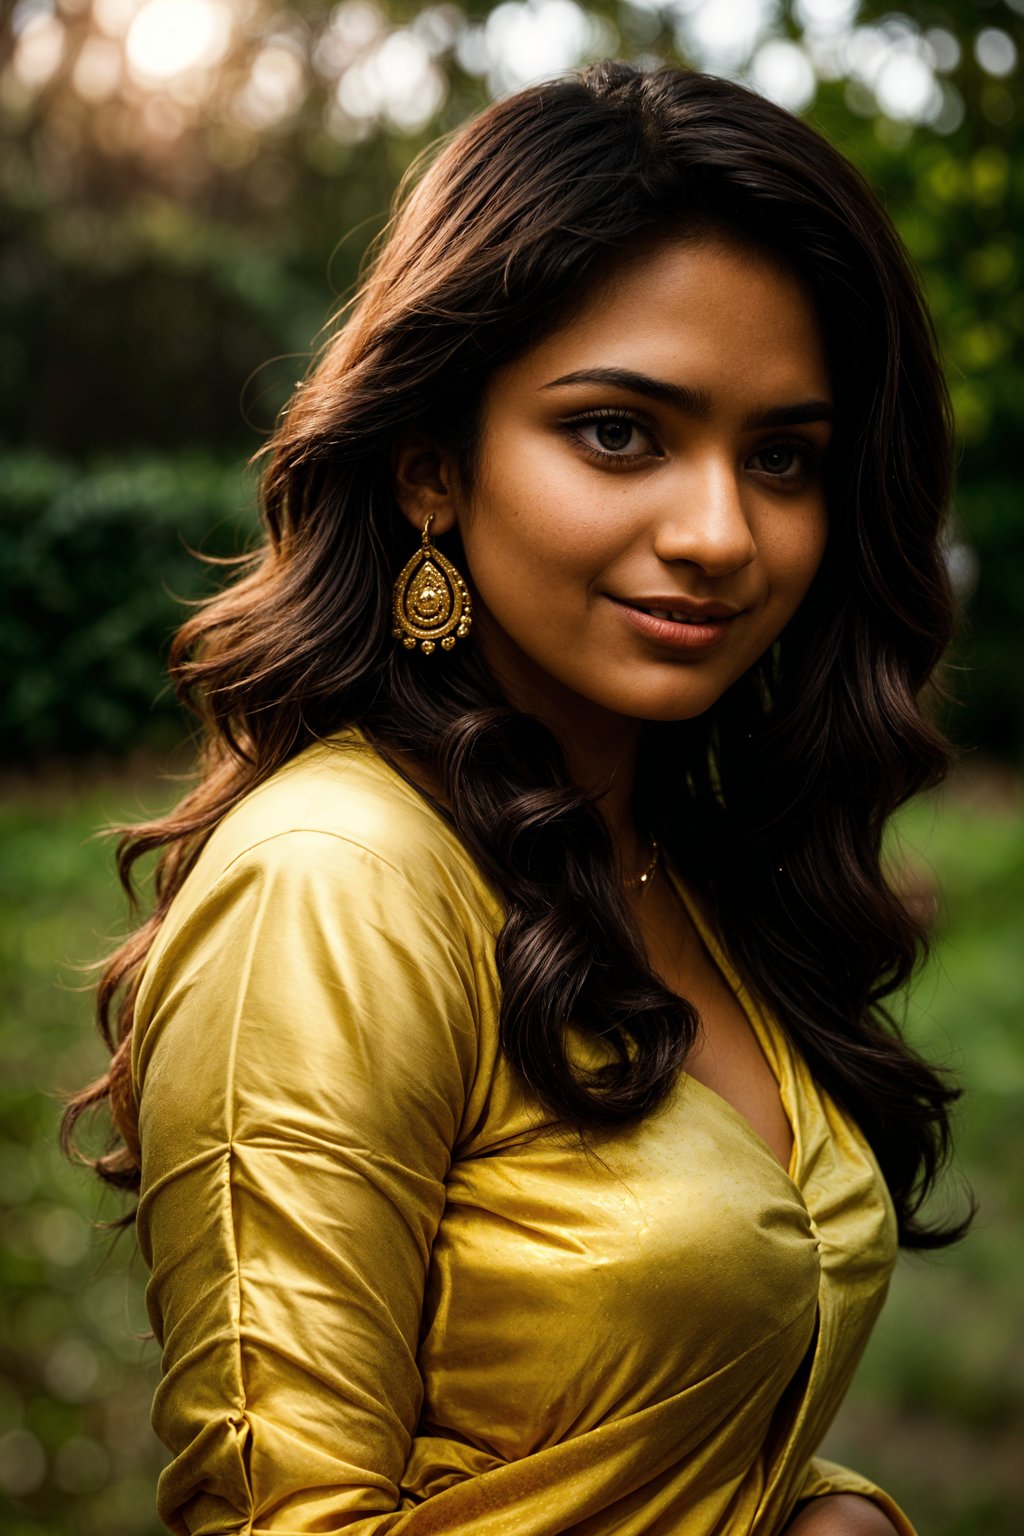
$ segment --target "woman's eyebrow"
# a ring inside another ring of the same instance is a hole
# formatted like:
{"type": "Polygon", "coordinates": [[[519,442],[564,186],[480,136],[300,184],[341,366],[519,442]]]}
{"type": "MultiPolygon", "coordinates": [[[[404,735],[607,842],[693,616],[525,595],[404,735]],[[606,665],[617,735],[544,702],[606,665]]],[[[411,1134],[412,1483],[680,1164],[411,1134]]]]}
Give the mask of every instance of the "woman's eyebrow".
{"type": "MultiPolygon", "coordinates": [[[[584,383],[602,384],[627,390],[666,403],[687,414],[704,420],[711,414],[712,402],[708,392],[662,380],[631,370],[612,367],[577,370],[544,384],[544,390],[584,383]]],[[[821,421],[830,422],[835,414],[829,401],[813,398],[755,411],[743,420],[743,429],[802,424],[821,421]]]]}
{"type": "Polygon", "coordinates": [[[762,412],[756,412],[744,419],[743,425],[744,429],[802,424],[818,422],[832,422],[834,418],[834,410],[830,402],[820,399],[812,399],[770,408],[762,412]]]}
{"type": "Polygon", "coordinates": [[[612,367],[579,370],[562,376],[544,385],[545,389],[582,383],[593,383],[622,388],[674,406],[687,414],[700,418],[710,414],[711,406],[710,396],[704,391],[670,383],[632,370],[612,367]]]}

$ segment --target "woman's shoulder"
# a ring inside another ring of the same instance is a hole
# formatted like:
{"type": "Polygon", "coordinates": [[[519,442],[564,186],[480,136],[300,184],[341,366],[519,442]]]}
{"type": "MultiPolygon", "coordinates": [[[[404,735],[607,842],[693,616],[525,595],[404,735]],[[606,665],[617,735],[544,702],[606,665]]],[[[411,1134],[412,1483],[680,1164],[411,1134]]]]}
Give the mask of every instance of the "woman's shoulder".
{"type": "Polygon", "coordinates": [[[170,904],[146,959],[134,1007],[133,1080],[138,1094],[158,1059],[222,1061],[221,1088],[235,1072],[236,1043],[244,1038],[247,1070],[274,1069],[277,1052],[297,1051],[325,1061],[346,1050],[380,1056],[386,1040],[421,1068],[428,1060],[460,1094],[478,1068],[482,1040],[491,1061],[496,1051],[497,986],[494,953],[498,906],[464,847],[444,818],[357,733],[345,732],[304,751],[247,794],[217,825],[170,904]]]}
{"type": "Polygon", "coordinates": [[[357,728],[349,728],[304,750],[247,795],[214,829],[195,870],[213,881],[236,865],[295,863],[306,868],[367,861],[392,872],[396,883],[406,883],[425,900],[460,891],[482,910],[493,908],[496,901],[467,850],[445,818],[395,770],[357,728]],[[324,859],[308,857],[317,845],[327,851],[324,859]]]}
{"type": "Polygon", "coordinates": [[[416,943],[462,947],[475,955],[491,953],[502,920],[500,903],[446,819],[391,766],[359,731],[349,729],[304,750],[240,800],[214,829],[170,906],[146,963],[149,979],[175,957],[180,945],[209,944],[211,933],[233,933],[256,918],[285,924],[294,917],[304,932],[315,924],[344,932],[351,943],[363,929],[419,936],[416,943]]]}

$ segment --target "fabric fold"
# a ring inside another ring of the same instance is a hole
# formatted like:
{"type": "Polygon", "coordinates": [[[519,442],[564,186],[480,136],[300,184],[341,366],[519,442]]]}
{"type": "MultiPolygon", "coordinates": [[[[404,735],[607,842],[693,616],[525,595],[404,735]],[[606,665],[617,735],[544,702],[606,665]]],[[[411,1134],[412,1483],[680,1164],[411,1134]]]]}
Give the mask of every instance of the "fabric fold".
{"type": "Polygon", "coordinates": [[[548,1125],[501,1055],[494,940],[503,919],[493,893],[446,822],[353,730],[305,752],[249,796],[215,829],[159,933],[138,996],[133,1061],[143,1152],[139,1239],[151,1275],[147,1301],[166,1371],[154,1401],[154,1425],[173,1456],[159,1486],[159,1514],[177,1535],[293,1536],[323,1530],[386,1536],[779,1536],[798,1501],[842,1490],[874,1496],[906,1536],[912,1529],[890,1500],[859,1476],[812,1461],[883,1301],[896,1250],[893,1210],[875,1160],[855,1125],[821,1092],[780,1031],[747,997],[691,892],[679,885],[776,1078],[795,1144],[788,1172],[735,1108],[684,1075],[659,1113],[588,1146],[548,1125]]]}

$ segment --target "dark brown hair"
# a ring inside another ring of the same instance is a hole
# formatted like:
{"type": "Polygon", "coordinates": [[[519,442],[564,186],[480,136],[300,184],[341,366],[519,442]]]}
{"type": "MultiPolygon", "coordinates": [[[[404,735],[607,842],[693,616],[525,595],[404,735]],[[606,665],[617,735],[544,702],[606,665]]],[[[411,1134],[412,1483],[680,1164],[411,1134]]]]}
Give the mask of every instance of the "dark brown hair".
{"type": "Polygon", "coordinates": [[[543,724],[510,708],[471,642],[429,664],[393,645],[390,585],[410,552],[409,528],[394,504],[389,455],[399,436],[423,426],[458,452],[469,477],[478,407],[491,372],[557,325],[617,257],[656,237],[711,228],[769,252],[800,277],[819,310],[836,392],[837,432],[828,468],[829,548],[809,595],[777,645],[702,718],[644,727],[635,807],[713,911],[741,975],[782,1024],[820,1082],[852,1113],[873,1145],[890,1187],[904,1244],[937,1247],[964,1228],[927,1226],[919,1209],[948,1151],[951,1086],[903,1042],[885,1001],[907,983],[924,944],[920,928],[887,883],[881,866],[882,829],[895,807],[946,772],[946,747],[918,702],[949,639],[953,610],[939,541],[953,463],[948,403],[930,321],[905,252],[879,202],[854,169],[806,124],[738,85],[696,73],[605,64],[502,100],[462,129],[406,193],[352,308],[286,411],[270,444],[262,496],[268,538],[241,578],[184,624],[172,649],[172,676],[205,733],[199,784],[167,818],[131,829],[118,852],[126,884],[138,857],[160,849],[154,912],[112,959],[99,988],[99,1022],[114,1054],[109,1073],[71,1102],[65,1128],[107,1097],[124,1143],[97,1162],[102,1176],[126,1188],[138,1184],[138,1146],[128,1061],[134,993],[151,941],[213,827],[249,791],[310,742],[357,721],[386,753],[410,753],[443,787],[446,814],[506,904],[498,948],[504,1051],[529,1087],[567,1125],[610,1128],[648,1114],[667,1094],[695,1037],[696,1013],[652,976],[618,887],[610,837],[590,798],[568,778],[560,746],[543,724]],[[569,1021],[613,1046],[614,1065],[585,1075],[566,1053],[569,1021]]]}

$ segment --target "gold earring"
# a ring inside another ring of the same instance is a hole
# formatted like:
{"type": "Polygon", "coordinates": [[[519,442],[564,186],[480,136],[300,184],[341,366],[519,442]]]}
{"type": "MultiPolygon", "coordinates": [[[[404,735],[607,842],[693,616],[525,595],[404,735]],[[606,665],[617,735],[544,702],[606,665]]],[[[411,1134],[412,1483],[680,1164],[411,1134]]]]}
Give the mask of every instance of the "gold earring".
{"type": "Polygon", "coordinates": [[[407,650],[414,650],[418,643],[422,653],[431,654],[439,641],[443,650],[451,651],[457,638],[467,637],[472,623],[470,594],[462,577],[452,563],[429,541],[429,530],[434,514],[429,514],[423,527],[420,547],[403,568],[394,584],[393,595],[394,639],[400,639],[407,650]]]}

